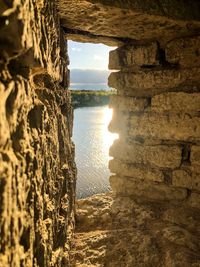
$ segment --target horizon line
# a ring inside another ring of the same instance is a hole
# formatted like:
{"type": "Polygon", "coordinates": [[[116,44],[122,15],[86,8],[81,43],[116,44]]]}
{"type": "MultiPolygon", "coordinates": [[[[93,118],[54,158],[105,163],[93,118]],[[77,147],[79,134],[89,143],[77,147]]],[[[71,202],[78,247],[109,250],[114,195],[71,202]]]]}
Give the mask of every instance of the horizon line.
{"type": "Polygon", "coordinates": [[[112,71],[108,69],[104,69],[92,68],[85,68],[87,69],[81,68],[69,68],[69,70],[91,70],[104,71],[112,71]]]}

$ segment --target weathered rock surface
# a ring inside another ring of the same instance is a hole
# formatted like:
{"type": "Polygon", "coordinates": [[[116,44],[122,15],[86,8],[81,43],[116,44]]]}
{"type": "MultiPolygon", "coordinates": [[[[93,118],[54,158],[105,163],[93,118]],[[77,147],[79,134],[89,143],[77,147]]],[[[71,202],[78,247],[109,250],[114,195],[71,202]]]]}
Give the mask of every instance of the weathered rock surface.
{"type": "Polygon", "coordinates": [[[128,197],[116,197],[112,194],[104,194],[77,201],[77,225],[74,243],[72,266],[82,267],[91,266],[129,267],[136,266],[167,266],[191,266],[196,267],[200,265],[200,257],[199,253],[200,247],[200,233],[199,229],[200,215],[199,210],[192,209],[185,205],[178,206],[164,202],[156,203],[151,203],[132,199],[128,197]]]}
{"type": "Polygon", "coordinates": [[[84,31],[86,36],[87,33],[99,36],[114,37],[137,40],[141,41],[148,40],[163,40],[165,42],[179,36],[190,35],[198,32],[200,27],[200,17],[199,15],[200,5],[198,0],[189,1],[166,0],[161,2],[148,0],[142,1],[108,0],[110,1],[100,0],[78,0],[74,1],[68,0],[59,0],[59,13],[62,20],[62,25],[68,29],[74,29],[81,32],[84,31]]]}
{"type": "Polygon", "coordinates": [[[74,146],[71,141],[72,127],[72,112],[69,92],[65,89],[69,80],[67,67],[68,63],[66,45],[62,37],[55,5],[48,1],[28,1],[1,1],[0,8],[1,15],[0,40],[0,237],[0,267],[63,266],[67,266],[69,258],[70,240],[73,231],[74,217],[75,172],[74,155],[74,146]]]}
{"type": "Polygon", "coordinates": [[[129,131],[131,135],[149,137],[165,139],[171,140],[190,141],[200,141],[200,116],[195,116],[191,117],[190,115],[186,114],[163,114],[153,113],[147,114],[147,113],[141,116],[132,116],[130,119],[130,124],[131,126],[129,131]]]}
{"type": "Polygon", "coordinates": [[[154,70],[150,69],[135,71],[114,72],[110,74],[108,83],[110,87],[118,89],[120,95],[134,96],[141,97],[149,97],[158,94],[174,91],[181,91],[192,92],[199,91],[200,82],[199,81],[200,69],[198,68],[183,70],[171,69],[167,69],[163,68],[162,70],[154,70]]]}
{"type": "Polygon", "coordinates": [[[136,143],[128,144],[121,142],[119,141],[121,140],[116,140],[110,149],[110,156],[128,163],[143,164],[149,165],[153,167],[162,168],[176,168],[180,166],[181,162],[182,154],[182,150],[181,146],[173,146],[162,145],[146,146],[136,143]]]}
{"type": "Polygon", "coordinates": [[[73,118],[69,93],[67,89],[69,82],[68,60],[65,38],[82,41],[100,42],[120,46],[110,54],[110,68],[120,70],[111,74],[109,80],[110,86],[117,88],[117,95],[110,101],[115,113],[109,129],[119,133],[119,142],[115,143],[110,152],[114,157],[110,163],[110,168],[113,173],[109,180],[116,197],[110,195],[98,196],[80,201],[77,213],[78,222],[74,253],[77,266],[176,266],[195,267],[200,266],[199,244],[200,170],[200,117],[199,108],[200,80],[199,41],[200,19],[200,0],[127,1],[123,0],[61,0],[55,1],[15,0],[11,1],[3,0],[0,6],[0,171],[0,267],[60,267],[69,265],[71,239],[74,228],[74,211],[76,171],[74,161],[74,147],[71,141],[73,118]]]}
{"type": "Polygon", "coordinates": [[[157,111],[164,112],[177,113],[179,112],[192,114],[197,113],[200,111],[200,94],[198,93],[191,93],[179,92],[173,93],[175,92],[169,92],[171,93],[162,94],[152,97],[151,106],[151,110],[155,112],[159,112],[157,111]]]}
{"type": "Polygon", "coordinates": [[[188,192],[186,188],[171,186],[170,183],[171,177],[167,177],[166,181],[162,182],[155,181],[155,173],[149,173],[145,173],[145,170],[143,170],[143,177],[140,173],[140,177],[129,177],[121,175],[114,175],[110,177],[110,181],[111,187],[116,195],[121,196],[125,196],[123,197],[129,196],[137,198],[141,198],[152,201],[167,201],[178,202],[183,201],[181,202],[186,202],[188,198],[188,192]],[[150,176],[147,178],[147,174],[150,176]]]}
{"type": "Polygon", "coordinates": [[[110,51],[109,62],[109,69],[119,70],[123,68],[127,68],[135,66],[155,66],[160,64],[159,59],[160,61],[159,54],[159,50],[158,43],[154,42],[147,45],[141,46],[142,45],[134,46],[128,46],[119,47],[119,48],[112,51],[110,51]]]}
{"type": "Polygon", "coordinates": [[[194,38],[187,38],[177,39],[176,41],[172,41],[167,44],[165,52],[166,54],[166,60],[171,63],[178,64],[183,67],[200,66],[200,49],[199,51],[200,43],[200,37],[196,37],[194,38]]]}
{"type": "Polygon", "coordinates": [[[109,80],[109,85],[117,89],[118,94],[111,99],[111,106],[114,110],[113,118],[109,126],[110,131],[119,133],[120,137],[113,145],[110,150],[110,154],[113,158],[108,165],[114,175],[110,177],[111,187],[117,195],[141,197],[145,199],[155,200],[182,201],[198,208],[199,202],[198,198],[200,182],[199,146],[200,142],[200,122],[199,111],[200,107],[199,90],[199,36],[183,38],[175,38],[161,48],[160,42],[148,42],[144,44],[125,44],[110,53],[110,67],[120,71],[111,73],[109,80]]]}

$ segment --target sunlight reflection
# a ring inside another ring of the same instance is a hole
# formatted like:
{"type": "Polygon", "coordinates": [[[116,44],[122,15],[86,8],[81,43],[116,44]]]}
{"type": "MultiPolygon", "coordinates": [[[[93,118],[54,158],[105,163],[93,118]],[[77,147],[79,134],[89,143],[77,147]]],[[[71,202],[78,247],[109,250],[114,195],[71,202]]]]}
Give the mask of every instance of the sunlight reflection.
{"type": "Polygon", "coordinates": [[[107,192],[110,188],[109,184],[109,180],[110,172],[108,168],[108,161],[110,160],[109,153],[109,149],[112,144],[114,140],[118,138],[118,134],[113,134],[108,131],[108,126],[112,118],[113,110],[108,108],[107,106],[102,106],[98,107],[93,107],[79,108],[75,109],[74,114],[74,118],[73,141],[75,142],[76,160],[77,167],[78,171],[77,188],[77,194],[78,198],[89,196],[93,194],[98,193],[107,192]]]}
{"type": "Polygon", "coordinates": [[[109,151],[109,149],[112,145],[115,140],[119,138],[119,136],[118,134],[109,132],[108,127],[109,124],[112,119],[113,111],[113,109],[106,107],[104,110],[103,118],[103,122],[105,129],[104,127],[103,136],[104,149],[107,151],[109,151]]]}

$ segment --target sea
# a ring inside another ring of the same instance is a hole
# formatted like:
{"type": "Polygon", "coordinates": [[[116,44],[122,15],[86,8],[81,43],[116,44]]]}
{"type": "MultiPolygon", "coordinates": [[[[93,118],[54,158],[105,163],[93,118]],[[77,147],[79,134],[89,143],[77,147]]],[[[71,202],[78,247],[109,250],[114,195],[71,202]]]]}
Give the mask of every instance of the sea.
{"type": "Polygon", "coordinates": [[[111,90],[111,88],[105,83],[71,83],[70,85],[70,89],[77,90],[111,90]]]}
{"type": "Polygon", "coordinates": [[[99,107],[88,107],[76,108],[74,111],[74,115],[73,140],[75,144],[75,158],[78,172],[77,183],[77,198],[84,198],[93,195],[93,194],[106,192],[110,190],[109,181],[110,172],[108,168],[108,163],[110,159],[109,154],[109,149],[112,144],[114,140],[118,138],[118,134],[113,134],[108,131],[108,126],[110,121],[111,121],[113,110],[106,106],[99,107]]]}

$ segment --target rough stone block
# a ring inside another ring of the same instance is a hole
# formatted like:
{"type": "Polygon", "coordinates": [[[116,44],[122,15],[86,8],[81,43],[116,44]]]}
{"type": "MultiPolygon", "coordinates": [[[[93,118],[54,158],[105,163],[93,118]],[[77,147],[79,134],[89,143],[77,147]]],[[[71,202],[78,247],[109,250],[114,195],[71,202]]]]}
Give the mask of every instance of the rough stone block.
{"type": "Polygon", "coordinates": [[[151,110],[157,112],[157,111],[161,112],[165,111],[176,112],[186,112],[184,113],[193,112],[199,112],[200,110],[200,93],[194,93],[190,94],[182,92],[170,92],[172,93],[168,93],[157,95],[153,97],[152,96],[151,106],[151,110]]]}
{"type": "Polygon", "coordinates": [[[114,159],[109,162],[109,168],[111,172],[117,174],[121,176],[133,177],[134,179],[145,180],[153,181],[158,182],[162,182],[164,181],[164,177],[162,172],[158,170],[149,168],[147,166],[143,166],[145,165],[139,167],[119,160],[114,159]]]}
{"type": "Polygon", "coordinates": [[[187,38],[177,39],[172,41],[167,44],[165,51],[166,56],[166,60],[171,63],[179,64],[184,67],[188,68],[189,67],[200,66],[200,36],[196,36],[192,38],[187,38]]]}
{"type": "Polygon", "coordinates": [[[108,37],[119,37],[115,39],[127,40],[127,38],[134,40],[146,41],[147,40],[171,40],[181,36],[187,36],[199,31],[199,12],[200,4],[198,0],[194,0],[189,2],[186,1],[162,0],[162,2],[147,0],[143,1],[135,0],[87,0],[88,1],[78,0],[74,1],[70,0],[59,0],[58,5],[62,26],[68,29],[73,29],[76,34],[94,35],[100,37],[104,36],[108,37]]]}
{"type": "Polygon", "coordinates": [[[200,209],[200,193],[193,192],[188,200],[189,205],[193,206],[192,207],[200,209]]]}
{"type": "Polygon", "coordinates": [[[193,190],[199,190],[200,192],[200,174],[195,173],[188,169],[179,169],[181,170],[177,170],[173,171],[172,176],[172,184],[175,186],[187,188],[193,190]]]}
{"type": "Polygon", "coordinates": [[[128,133],[131,136],[142,136],[146,138],[153,138],[165,140],[196,141],[200,141],[200,117],[197,116],[193,117],[187,114],[168,114],[150,113],[146,113],[140,116],[133,115],[130,119],[130,129],[128,133]]]}
{"type": "Polygon", "coordinates": [[[192,166],[196,167],[194,166],[196,166],[200,173],[200,146],[192,146],[191,148],[191,152],[190,159],[192,166]]]}
{"type": "Polygon", "coordinates": [[[125,97],[125,96],[114,95],[110,97],[110,101],[109,106],[122,111],[140,112],[145,110],[146,107],[147,109],[148,104],[148,100],[149,99],[145,98],[125,97]]]}
{"type": "Polygon", "coordinates": [[[121,111],[114,109],[113,116],[108,128],[109,128],[109,131],[114,132],[120,133],[124,133],[127,132],[128,123],[129,119],[129,113],[121,111]]]}
{"type": "Polygon", "coordinates": [[[148,146],[140,145],[136,143],[134,144],[126,144],[117,140],[116,140],[113,145],[110,149],[110,156],[121,160],[126,161],[129,163],[135,163],[149,165],[153,167],[166,168],[176,168],[180,166],[181,162],[181,154],[182,152],[181,147],[177,146],[170,146],[162,145],[148,146]]]}
{"type": "Polygon", "coordinates": [[[159,58],[158,43],[154,42],[147,45],[134,46],[132,45],[124,46],[120,47],[115,50],[111,51],[109,55],[109,69],[114,69],[118,70],[122,68],[132,67],[133,66],[138,65],[136,66],[151,65],[158,65],[159,63],[159,58]]]}
{"type": "Polygon", "coordinates": [[[192,68],[188,70],[169,69],[161,70],[142,70],[135,72],[124,72],[120,71],[111,73],[108,80],[108,83],[110,87],[118,89],[119,93],[124,95],[131,96],[147,97],[162,93],[169,91],[185,91],[190,92],[197,91],[198,87],[200,84],[199,78],[200,72],[200,68],[192,68]]]}
{"type": "Polygon", "coordinates": [[[187,195],[187,190],[182,188],[176,188],[162,184],[152,182],[144,181],[128,177],[112,176],[110,178],[110,183],[113,190],[117,195],[129,196],[133,196],[144,199],[167,201],[182,200],[186,199],[187,195]]]}

